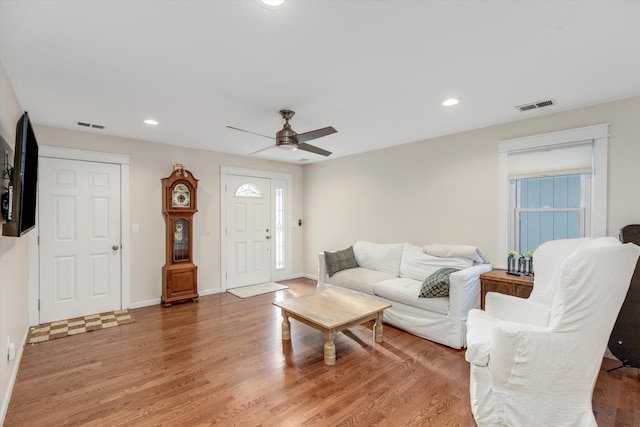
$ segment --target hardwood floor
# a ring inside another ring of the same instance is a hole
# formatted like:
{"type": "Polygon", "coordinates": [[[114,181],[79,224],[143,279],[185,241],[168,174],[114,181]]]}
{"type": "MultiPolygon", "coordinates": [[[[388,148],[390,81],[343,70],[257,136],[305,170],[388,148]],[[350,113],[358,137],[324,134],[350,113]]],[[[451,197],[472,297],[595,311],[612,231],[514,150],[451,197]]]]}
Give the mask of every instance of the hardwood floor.
{"type": "MultiPolygon", "coordinates": [[[[323,364],[323,334],[294,320],[291,324],[291,341],[281,341],[281,312],[270,302],[315,292],[315,281],[300,279],[286,282],[290,289],[245,299],[225,293],[201,297],[199,303],[178,304],[168,308],[156,306],[133,310],[136,323],[78,335],[25,347],[4,426],[158,426],[199,426],[222,425],[262,426],[475,426],[469,407],[469,368],[464,359],[464,350],[455,350],[413,336],[385,324],[384,343],[374,344],[372,337],[372,322],[344,331],[335,338],[337,362],[332,368],[323,364]]],[[[594,409],[600,426],[640,426],[640,379],[637,369],[625,368],[609,373],[601,372],[594,394],[594,409]]],[[[605,359],[604,367],[616,366],[614,361],[605,359]]]]}

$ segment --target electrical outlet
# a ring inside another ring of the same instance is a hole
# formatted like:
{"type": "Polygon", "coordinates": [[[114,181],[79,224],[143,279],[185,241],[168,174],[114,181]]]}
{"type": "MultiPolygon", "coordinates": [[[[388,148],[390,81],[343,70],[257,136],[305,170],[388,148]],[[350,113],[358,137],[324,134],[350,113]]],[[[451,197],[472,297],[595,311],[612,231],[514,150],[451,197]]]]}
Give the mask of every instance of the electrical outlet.
{"type": "Polygon", "coordinates": [[[16,349],[15,345],[11,340],[10,336],[8,336],[7,341],[7,360],[12,362],[15,358],[16,354],[16,349]]]}

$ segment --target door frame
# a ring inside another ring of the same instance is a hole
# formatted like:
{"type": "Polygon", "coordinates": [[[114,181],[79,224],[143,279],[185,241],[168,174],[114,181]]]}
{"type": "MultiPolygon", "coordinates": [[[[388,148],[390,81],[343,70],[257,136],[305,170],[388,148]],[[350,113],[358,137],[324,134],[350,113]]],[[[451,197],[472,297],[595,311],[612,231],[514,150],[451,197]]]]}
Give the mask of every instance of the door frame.
{"type": "Polygon", "coordinates": [[[275,276],[274,256],[275,252],[273,247],[275,239],[270,239],[271,249],[270,265],[271,275],[271,280],[283,280],[291,278],[292,246],[292,224],[291,220],[292,206],[291,195],[292,197],[292,174],[279,172],[224,166],[220,166],[220,231],[220,282],[221,292],[227,291],[227,255],[226,240],[227,210],[226,195],[227,175],[237,175],[249,177],[264,178],[272,180],[269,198],[270,196],[272,201],[271,214],[271,228],[274,229],[273,200],[273,180],[282,181],[286,183],[286,194],[285,219],[286,223],[284,226],[287,231],[285,238],[285,268],[281,274],[275,276]]]}
{"type": "MultiPolygon", "coordinates": [[[[130,308],[130,258],[129,209],[130,191],[129,187],[130,175],[130,159],[128,155],[89,151],[40,145],[39,150],[39,158],[44,157],[50,158],[115,164],[120,166],[120,192],[121,200],[120,221],[121,227],[120,231],[121,239],[121,309],[130,308]]],[[[36,218],[36,232],[28,233],[29,261],[29,325],[39,325],[40,318],[38,305],[40,288],[39,271],[39,212],[36,218]]]]}

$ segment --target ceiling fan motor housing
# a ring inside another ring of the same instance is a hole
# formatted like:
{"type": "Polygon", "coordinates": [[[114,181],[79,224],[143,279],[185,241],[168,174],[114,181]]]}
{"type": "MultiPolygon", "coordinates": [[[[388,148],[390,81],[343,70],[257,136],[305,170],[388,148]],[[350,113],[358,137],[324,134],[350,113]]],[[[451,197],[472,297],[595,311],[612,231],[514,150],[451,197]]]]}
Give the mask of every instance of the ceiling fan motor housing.
{"type": "Polygon", "coordinates": [[[281,116],[285,119],[285,123],[283,127],[276,135],[276,144],[279,148],[283,149],[292,150],[297,149],[298,142],[297,138],[297,134],[291,127],[289,120],[294,116],[295,112],[290,110],[280,110],[281,116]]]}

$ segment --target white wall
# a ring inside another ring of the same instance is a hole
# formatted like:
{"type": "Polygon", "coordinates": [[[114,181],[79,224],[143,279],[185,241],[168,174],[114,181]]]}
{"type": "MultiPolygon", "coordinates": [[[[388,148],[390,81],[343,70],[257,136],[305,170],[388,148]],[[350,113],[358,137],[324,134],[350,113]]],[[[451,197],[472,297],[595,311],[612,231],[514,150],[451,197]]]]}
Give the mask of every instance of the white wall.
{"type": "MultiPolygon", "coordinates": [[[[5,413],[10,397],[10,391],[16,376],[20,357],[28,326],[28,255],[28,237],[15,238],[0,235],[0,405],[0,426],[3,422],[5,413]],[[9,340],[15,343],[17,356],[14,361],[7,361],[7,346],[9,340]]],[[[15,146],[16,124],[22,114],[21,109],[2,63],[0,62],[0,114],[0,134],[11,147],[15,146]]]]}
{"type": "Polygon", "coordinates": [[[615,236],[623,225],[640,222],[640,96],[584,108],[541,116],[506,124],[494,126],[305,166],[304,173],[305,214],[306,218],[304,272],[317,275],[317,252],[342,249],[361,239],[380,242],[451,243],[478,245],[494,263],[506,254],[498,254],[498,141],[610,122],[609,159],[608,235],[615,236]]]}

